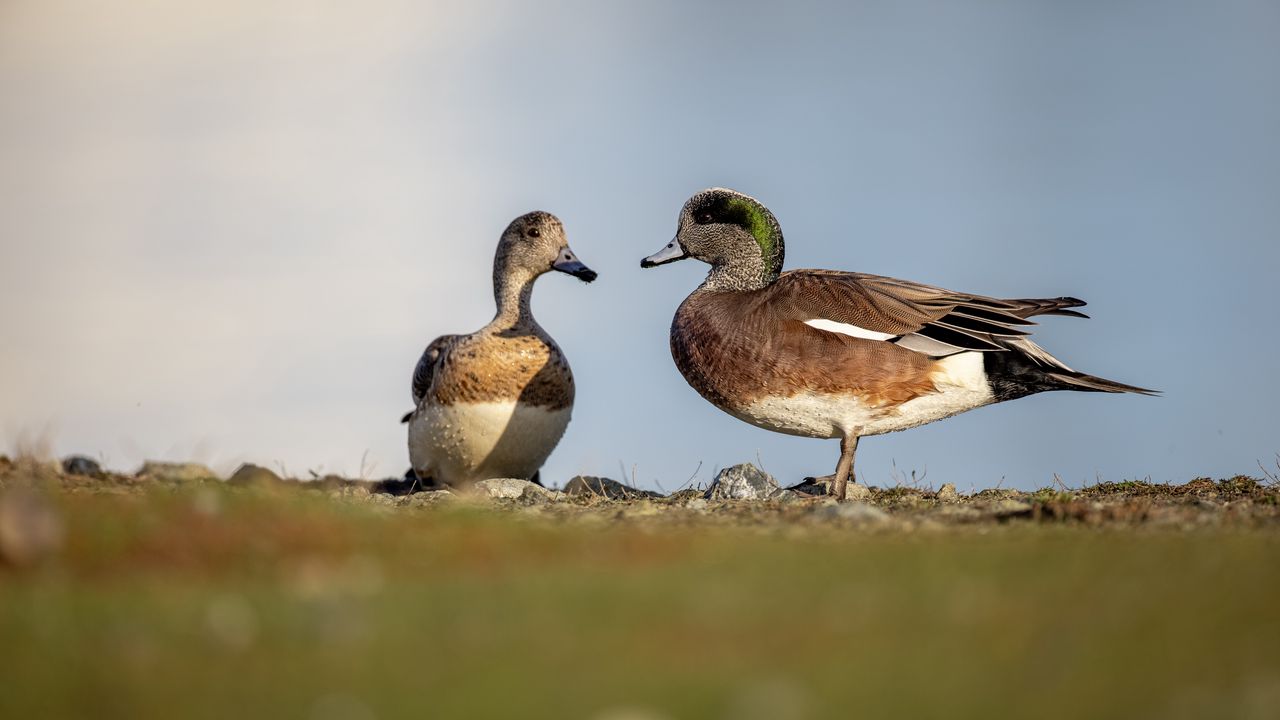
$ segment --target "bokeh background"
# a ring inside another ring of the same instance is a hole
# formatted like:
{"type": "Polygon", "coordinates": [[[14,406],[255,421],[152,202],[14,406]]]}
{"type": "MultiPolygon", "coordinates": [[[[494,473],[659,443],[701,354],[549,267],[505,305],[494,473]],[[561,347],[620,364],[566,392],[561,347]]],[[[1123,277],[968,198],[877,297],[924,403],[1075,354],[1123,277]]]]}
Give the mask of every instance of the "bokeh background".
{"type": "Polygon", "coordinates": [[[409,374],[423,345],[437,334],[475,330],[493,314],[489,269],[496,237],[514,215],[540,207],[563,218],[577,254],[602,275],[591,287],[562,275],[546,276],[535,291],[535,314],[569,354],[580,388],[573,424],[543,473],[554,484],[578,473],[631,476],[641,487],[673,489],[735,462],[755,461],[787,482],[834,469],[836,443],[775,435],[740,423],[707,404],[685,384],[668,356],[667,329],[673,310],[706,271],[692,262],[641,272],[637,261],[670,240],[681,203],[698,188],[726,185],[761,198],[783,222],[789,267],[856,269],[1000,296],[1082,296],[1094,320],[1047,319],[1037,339],[1075,368],[1165,391],[1163,398],[1064,393],[1036,396],[861,444],[859,476],[872,484],[957,482],[961,490],[1139,478],[1166,481],[1254,472],[1279,452],[1276,286],[1280,263],[1280,6],[1273,2],[606,2],[400,2],[2,0],[0,17],[0,445],[92,454],[125,471],[146,459],[197,459],[225,471],[246,459],[304,476],[307,470],[379,477],[402,474],[409,374]]]}

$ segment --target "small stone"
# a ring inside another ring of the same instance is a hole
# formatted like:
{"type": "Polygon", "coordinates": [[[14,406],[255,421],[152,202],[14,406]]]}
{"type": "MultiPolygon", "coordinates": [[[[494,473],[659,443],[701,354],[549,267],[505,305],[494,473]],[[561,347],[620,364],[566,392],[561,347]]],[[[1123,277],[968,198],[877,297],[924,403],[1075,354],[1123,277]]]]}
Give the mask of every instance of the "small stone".
{"type": "Polygon", "coordinates": [[[261,485],[271,485],[283,482],[283,479],[271,470],[254,464],[244,463],[227,480],[227,484],[238,486],[261,485]]]}
{"type": "Polygon", "coordinates": [[[419,492],[409,495],[396,497],[395,504],[400,507],[427,507],[454,501],[456,497],[451,491],[442,489],[419,492]]]}
{"type": "Polygon", "coordinates": [[[218,475],[204,465],[193,463],[181,463],[154,461],[146,461],[142,467],[136,474],[138,478],[143,479],[173,482],[188,482],[205,480],[218,479],[218,475]]]}
{"type": "Polygon", "coordinates": [[[102,468],[98,462],[86,456],[80,455],[74,455],[66,457],[62,462],[62,470],[65,474],[69,475],[93,477],[100,477],[104,474],[102,468]]]}
{"type": "Polygon", "coordinates": [[[813,496],[790,489],[785,489],[771,497],[771,500],[784,504],[789,504],[801,502],[807,500],[811,500],[813,496]]]}
{"type": "Polygon", "coordinates": [[[645,498],[662,497],[659,493],[638,489],[608,478],[588,476],[575,476],[565,485],[563,492],[570,497],[585,496],[600,497],[611,500],[623,500],[645,498]]]}
{"type": "Polygon", "coordinates": [[[706,492],[705,498],[711,500],[735,499],[740,500],[765,500],[780,492],[780,485],[771,475],[748,463],[733,466],[720,471],[706,492]]]}
{"type": "Polygon", "coordinates": [[[942,502],[947,503],[959,502],[959,495],[954,484],[949,482],[942,485],[937,492],[937,499],[942,502]]]}
{"type": "Polygon", "coordinates": [[[506,478],[500,478],[480,481],[474,484],[475,491],[482,496],[494,499],[520,500],[526,502],[550,502],[556,499],[557,494],[524,479],[506,478]]]}
{"type": "Polygon", "coordinates": [[[865,501],[871,498],[872,492],[868,486],[855,482],[851,482],[846,485],[846,500],[851,501],[865,501]]]}

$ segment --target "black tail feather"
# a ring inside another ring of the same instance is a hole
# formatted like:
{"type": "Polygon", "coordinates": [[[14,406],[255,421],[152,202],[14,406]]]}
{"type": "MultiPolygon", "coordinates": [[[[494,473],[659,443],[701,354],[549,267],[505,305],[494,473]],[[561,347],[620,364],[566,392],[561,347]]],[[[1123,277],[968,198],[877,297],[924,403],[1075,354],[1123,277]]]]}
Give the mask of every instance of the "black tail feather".
{"type": "Polygon", "coordinates": [[[1152,396],[1159,395],[1159,391],[1121,383],[1063,368],[1045,367],[1021,352],[1011,350],[1003,352],[989,352],[983,354],[985,374],[998,402],[1046,391],[1069,390],[1092,392],[1134,393],[1152,396]]]}

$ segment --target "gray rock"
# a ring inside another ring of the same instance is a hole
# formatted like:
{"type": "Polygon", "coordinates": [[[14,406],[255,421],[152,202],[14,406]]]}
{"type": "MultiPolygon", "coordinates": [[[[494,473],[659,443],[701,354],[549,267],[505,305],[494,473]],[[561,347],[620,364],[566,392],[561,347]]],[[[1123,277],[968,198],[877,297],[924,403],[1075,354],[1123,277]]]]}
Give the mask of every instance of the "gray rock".
{"type": "Polygon", "coordinates": [[[759,469],[752,464],[746,463],[722,469],[706,492],[705,498],[711,500],[735,499],[740,500],[765,500],[780,492],[781,488],[777,481],[769,474],[759,469]]]}
{"type": "Polygon", "coordinates": [[[960,498],[955,486],[953,483],[946,483],[941,486],[937,492],[937,499],[942,502],[947,503],[951,503],[958,502],[960,498]]]}
{"type": "Polygon", "coordinates": [[[550,502],[555,500],[557,493],[523,479],[505,478],[478,481],[474,486],[474,490],[481,496],[493,499],[516,500],[527,502],[550,502]]]}
{"type": "Polygon", "coordinates": [[[871,499],[872,493],[869,487],[861,483],[849,482],[846,486],[846,500],[853,501],[865,501],[871,499]]]}
{"type": "Polygon", "coordinates": [[[228,484],[239,486],[258,485],[271,485],[283,482],[283,479],[271,470],[254,464],[244,463],[227,480],[228,484]]]}
{"type": "Polygon", "coordinates": [[[74,455],[66,457],[62,462],[62,470],[65,474],[70,475],[93,477],[100,477],[104,474],[102,468],[98,462],[86,456],[80,455],[74,455]]]}
{"type": "Polygon", "coordinates": [[[637,489],[617,481],[607,478],[588,476],[575,476],[565,485],[563,492],[569,496],[589,496],[600,497],[612,500],[620,500],[661,497],[659,493],[637,489]]]}
{"type": "Polygon", "coordinates": [[[396,497],[395,504],[400,507],[427,507],[454,501],[456,497],[451,491],[442,489],[425,491],[403,496],[396,497]]]}
{"type": "Polygon", "coordinates": [[[173,482],[187,482],[218,479],[218,475],[204,465],[193,463],[179,463],[155,461],[146,461],[142,467],[136,474],[137,478],[173,482]]]}

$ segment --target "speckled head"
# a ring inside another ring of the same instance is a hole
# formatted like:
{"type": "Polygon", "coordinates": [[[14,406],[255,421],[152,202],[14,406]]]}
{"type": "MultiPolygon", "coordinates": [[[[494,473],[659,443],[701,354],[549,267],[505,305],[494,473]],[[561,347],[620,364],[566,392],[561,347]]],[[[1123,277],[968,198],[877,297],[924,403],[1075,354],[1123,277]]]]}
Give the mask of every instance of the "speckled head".
{"type": "Polygon", "coordinates": [[[544,211],[534,211],[518,217],[511,222],[503,233],[497,248],[494,265],[495,280],[498,276],[525,275],[532,278],[552,270],[564,272],[587,282],[596,280],[597,274],[580,261],[569,247],[562,222],[555,216],[544,211]]]}
{"type": "Polygon", "coordinates": [[[783,234],[776,218],[762,203],[747,195],[726,188],[711,188],[693,195],[685,204],[680,213],[676,236],[664,249],[641,261],[642,267],[651,267],[691,257],[712,265],[707,284],[717,289],[734,290],[752,290],[766,286],[775,281],[781,272],[784,256],[783,234]]]}

